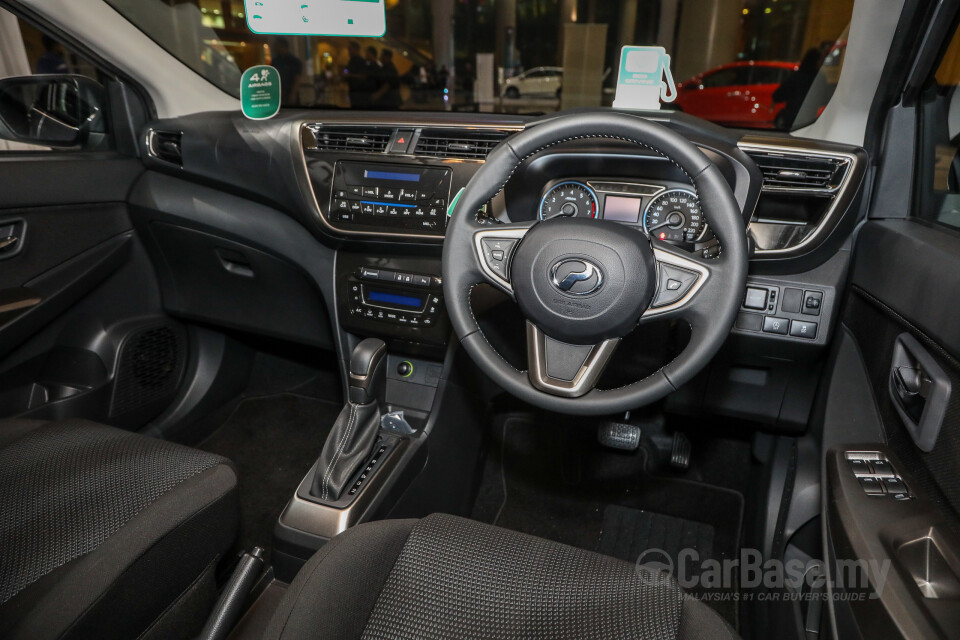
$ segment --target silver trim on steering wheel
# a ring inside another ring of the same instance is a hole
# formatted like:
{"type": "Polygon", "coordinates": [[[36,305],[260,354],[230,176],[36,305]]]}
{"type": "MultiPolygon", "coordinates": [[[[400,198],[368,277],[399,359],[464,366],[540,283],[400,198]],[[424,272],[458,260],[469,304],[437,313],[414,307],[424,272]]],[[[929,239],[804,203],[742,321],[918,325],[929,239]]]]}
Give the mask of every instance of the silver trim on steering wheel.
{"type": "Polygon", "coordinates": [[[527,320],[527,346],[529,365],[528,377],[532,385],[536,388],[556,396],[572,398],[581,396],[593,389],[610,360],[621,339],[609,339],[593,347],[571,382],[551,377],[547,374],[546,351],[546,335],[532,323],[527,320]]]}

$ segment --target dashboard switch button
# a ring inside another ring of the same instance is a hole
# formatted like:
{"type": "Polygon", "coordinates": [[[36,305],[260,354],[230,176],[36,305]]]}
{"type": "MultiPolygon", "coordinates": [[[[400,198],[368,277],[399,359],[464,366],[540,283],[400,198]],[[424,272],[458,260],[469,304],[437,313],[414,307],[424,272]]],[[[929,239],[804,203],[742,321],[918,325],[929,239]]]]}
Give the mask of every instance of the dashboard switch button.
{"type": "Polygon", "coordinates": [[[818,324],[817,323],[795,320],[790,323],[790,336],[808,339],[816,339],[818,324]]]}
{"type": "Polygon", "coordinates": [[[789,331],[789,320],[783,318],[771,317],[765,317],[763,324],[763,332],[783,335],[787,335],[789,331]]]}
{"type": "Polygon", "coordinates": [[[807,291],[804,296],[804,299],[802,313],[808,315],[820,315],[823,298],[823,293],[818,291],[807,291]]]}
{"type": "Polygon", "coordinates": [[[750,287],[746,288],[746,294],[743,306],[748,309],[759,310],[765,310],[767,306],[768,292],[766,289],[762,289],[750,287]]]}

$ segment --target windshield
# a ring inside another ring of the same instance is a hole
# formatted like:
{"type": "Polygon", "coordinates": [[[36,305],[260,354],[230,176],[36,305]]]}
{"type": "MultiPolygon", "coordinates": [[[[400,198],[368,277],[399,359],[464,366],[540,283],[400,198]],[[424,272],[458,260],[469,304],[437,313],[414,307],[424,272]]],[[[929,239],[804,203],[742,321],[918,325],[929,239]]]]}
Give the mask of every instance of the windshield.
{"type": "Polygon", "coordinates": [[[239,97],[241,72],[252,66],[269,63],[280,71],[284,106],[309,108],[470,111],[521,114],[542,114],[573,107],[611,107],[615,99],[622,46],[661,46],[670,55],[675,99],[665,106],[727,126],[789,130],[813,123],[831,98],[840,76],[853,0],[386,0],[387,33],[382,38],[353,38],[255,35],[247,26],[243,0],[107,0],[112,6],[173,55],[227,93],[239,97]]]}

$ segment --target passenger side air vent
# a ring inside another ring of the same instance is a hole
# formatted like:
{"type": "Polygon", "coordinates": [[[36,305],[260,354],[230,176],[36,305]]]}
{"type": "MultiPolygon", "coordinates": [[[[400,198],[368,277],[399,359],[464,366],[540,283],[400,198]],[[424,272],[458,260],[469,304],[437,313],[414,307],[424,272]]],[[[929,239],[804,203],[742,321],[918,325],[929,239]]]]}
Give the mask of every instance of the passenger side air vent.
{"type": "Polygon", "coordinates": [[[493,148],[512,133],[511,131],[498,130],[490,131],[467,131],[461,130],[425,129],[421,134],[414,151],[415,155],[426,156],[438,158],[450,158],[476,160],[484,160],[493,148]]]}
{"type": "Polygon", "coordinates": [[[792,191],[797,190],[811,192],[832,193],[839,188],[849,167],[849,160],[842,157],[834,157],[822,155],[792,154],[777,152],[764,152],[749,149],[748,154],[757,164],[763,175],[763,190],[792,191]]]}
{"type": "Polygon", "coordinates": [[[311,126],[310,128],[316,140],[314,149],[318,151],[339,152],[384,153],[394,130],[386,128],[354,127],[335,127],[311,126]]]}
{"type": "Polygon", "coordinates": [[[181,167],[183,166],[182,159],[182,149],[181,145],[182,137],[182,132],[162,131],[150,129],[148,136],[148,153],[155,158],[167,163],[181,167]]]}

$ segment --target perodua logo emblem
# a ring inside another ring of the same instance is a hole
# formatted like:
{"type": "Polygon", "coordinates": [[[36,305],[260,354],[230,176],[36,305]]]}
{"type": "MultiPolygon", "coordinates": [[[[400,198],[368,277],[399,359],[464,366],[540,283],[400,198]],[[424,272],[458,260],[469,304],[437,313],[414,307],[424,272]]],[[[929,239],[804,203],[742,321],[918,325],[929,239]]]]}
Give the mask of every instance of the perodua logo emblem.
{"type": "Polygon", "coordinates": [[[552,269],[552,282],[555,287],[562,292],[574,295],[587,295],[595,292],[603,286],[603,276],[599,267],[585,259],[577,258],[575,259],[565,259],[557,262],[552,269]]]}

